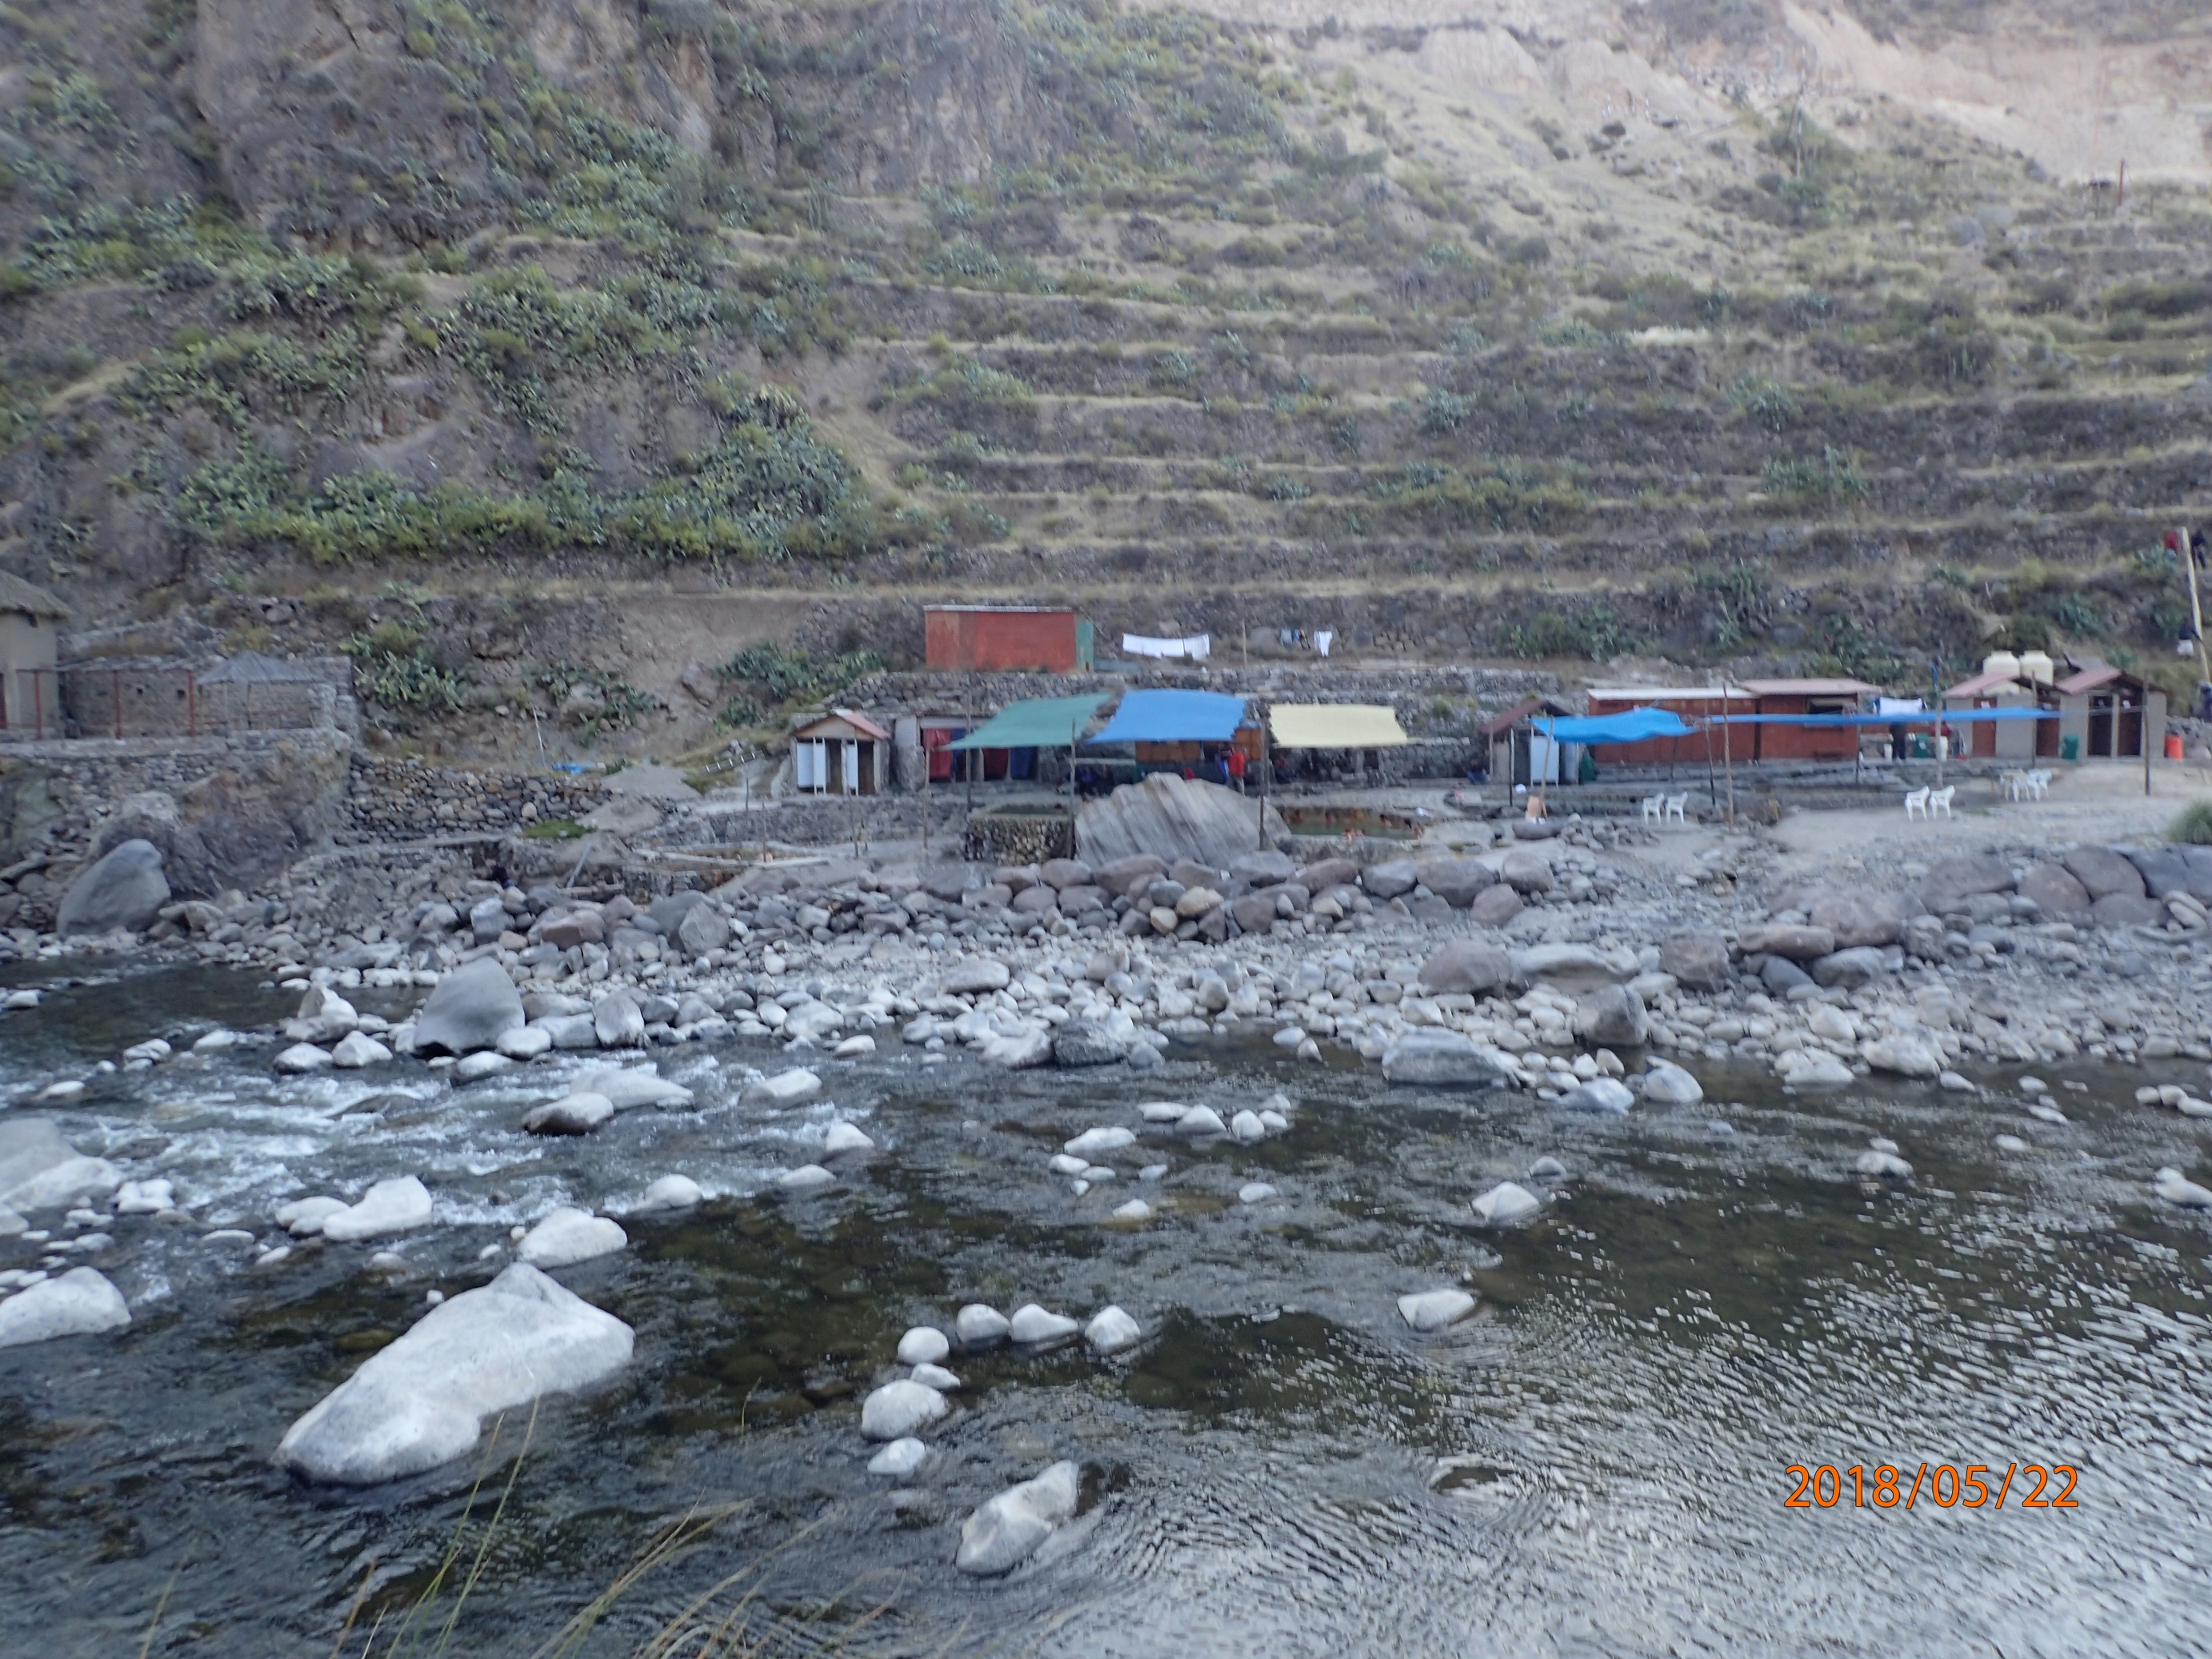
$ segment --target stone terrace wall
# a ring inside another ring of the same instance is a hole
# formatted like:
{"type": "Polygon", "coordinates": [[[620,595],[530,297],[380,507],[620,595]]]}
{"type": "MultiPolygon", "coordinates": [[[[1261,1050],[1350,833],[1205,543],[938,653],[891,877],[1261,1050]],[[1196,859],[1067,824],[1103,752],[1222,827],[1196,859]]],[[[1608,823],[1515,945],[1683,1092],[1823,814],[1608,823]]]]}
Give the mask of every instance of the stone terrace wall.
{"type": "Polygon", "coordinates": [[[356,756],[347,800],[347,824],[338,838],[356,842],[405,842],[473,831],[508,833],[533,822],[579,819],[607,799],[599,780],[543,773],[439,768],[419,761],[356,756]]]}

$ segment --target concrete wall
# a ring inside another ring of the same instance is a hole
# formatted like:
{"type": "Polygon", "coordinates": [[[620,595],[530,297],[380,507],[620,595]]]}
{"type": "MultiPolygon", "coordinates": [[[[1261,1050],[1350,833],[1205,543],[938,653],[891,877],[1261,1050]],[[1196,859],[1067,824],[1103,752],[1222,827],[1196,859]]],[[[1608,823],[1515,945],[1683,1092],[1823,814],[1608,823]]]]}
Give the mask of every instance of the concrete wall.
{"type": "MultiPolygon", "coordinates": [[[[57,631],[52,620],[36,618],[19,611],[0,612],[0,729],[32,729],[41,692],[33,684],[33,670],[52,670],[57,659],[57,631]]],[[[43,693],[50,702],[54,694],[52,682],[49,677],[43,693]]],[[[46,711],[48,720],[55,718],[57,711],[50,707],[46,711]]]]}

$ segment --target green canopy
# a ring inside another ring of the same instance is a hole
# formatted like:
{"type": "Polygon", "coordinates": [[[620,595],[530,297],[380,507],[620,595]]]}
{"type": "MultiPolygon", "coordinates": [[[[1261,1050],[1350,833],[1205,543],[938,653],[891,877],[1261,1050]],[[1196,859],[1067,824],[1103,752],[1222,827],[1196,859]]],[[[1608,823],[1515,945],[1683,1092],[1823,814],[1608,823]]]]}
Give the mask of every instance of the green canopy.
{"type": "Polygon", "coordinates": [[[1071,746],[1082,734],[1107,698],[1106,693],[1061,698],[1027,700],[1010,704],[982,726],[948,746],[956,750],[1071,746]]]}

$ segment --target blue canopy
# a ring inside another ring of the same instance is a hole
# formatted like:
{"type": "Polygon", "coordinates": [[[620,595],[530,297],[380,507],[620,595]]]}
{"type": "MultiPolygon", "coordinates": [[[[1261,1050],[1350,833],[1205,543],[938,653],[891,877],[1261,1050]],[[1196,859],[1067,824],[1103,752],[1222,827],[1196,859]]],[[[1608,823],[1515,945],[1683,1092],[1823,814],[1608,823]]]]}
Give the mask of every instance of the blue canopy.
{"type": "Polygon", "coordinates": [[[1090,739],[1091,744],[1200,741],[1218,742],[1230,740],[1244,720],[1244,699],[1231,695],[1207,692],[1139,690],[1127,693],[1108,725],[1090,739]]]}
{"type": "Polygon", "coordinates": [[[1585,717],[1562,717],[1536,721],[1537,727],[1560,742],[1589,744],[1626,743],[1660,738],[1677,738],[1691,734],[1692,729],[1670,711],[1649,705],[1613,714],[1585,717]]]}
{"type": "Polygon", "coordinates": [[[2057,720],[2061,718],[2061,710],[2014,707],[1973,709],[1950,709],[1882,714],[1744,714],[1707,717],[1706,724],[1786,726],[1805,727],[1881,726],[2057,720]]]}

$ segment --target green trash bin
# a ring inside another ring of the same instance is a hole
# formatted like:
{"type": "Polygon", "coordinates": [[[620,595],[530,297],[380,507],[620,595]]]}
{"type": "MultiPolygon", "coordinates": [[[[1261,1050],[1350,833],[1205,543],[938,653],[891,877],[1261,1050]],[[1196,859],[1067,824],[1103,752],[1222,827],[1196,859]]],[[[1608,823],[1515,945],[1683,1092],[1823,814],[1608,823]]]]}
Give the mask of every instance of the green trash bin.
{"type": "Polygon", "coordinates": [[[2069,734],[2062,738],[2061,758],[2067,762],[2074,762],[2079,759],[2079,734],[2069,734]]]}

